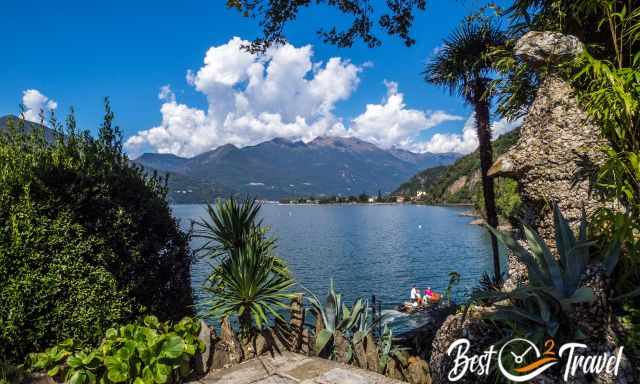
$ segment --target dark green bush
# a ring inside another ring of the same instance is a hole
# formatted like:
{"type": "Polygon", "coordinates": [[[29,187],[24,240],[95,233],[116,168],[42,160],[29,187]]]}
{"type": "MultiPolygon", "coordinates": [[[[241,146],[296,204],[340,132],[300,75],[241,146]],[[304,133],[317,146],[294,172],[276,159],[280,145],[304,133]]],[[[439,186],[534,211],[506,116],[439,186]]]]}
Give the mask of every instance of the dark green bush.
{"type": "Polygon", "coordinates": [[[122,150],[119,130],[110,125],[113,117],[107,101],[105,119],[97,139],[76,132],[73,114],[68,117],[65,133],[53,118],[51,124],[57,132],[54,140],[44,141],[43,127],[18,121],[4,133],[0,134],[0,361],[22,361],[28,352],[40,350],[68,337],[85,344],[97,344],[107,328],[151,312],[164,320],[175,320],[192,313],[192,297],[190,285],[190,254],[187,235],[181,232],[166,202],[166,182],[155,176],[148,176],[140,169],[131,164],[122,150]]]}

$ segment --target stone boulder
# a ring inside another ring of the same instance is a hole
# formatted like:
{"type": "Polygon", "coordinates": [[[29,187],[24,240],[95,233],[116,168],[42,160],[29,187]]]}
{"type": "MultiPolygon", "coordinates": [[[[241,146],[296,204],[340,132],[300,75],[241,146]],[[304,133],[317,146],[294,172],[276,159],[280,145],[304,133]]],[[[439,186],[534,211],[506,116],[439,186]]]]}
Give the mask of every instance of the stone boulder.
{"type": "Polygon", "coordinates": [[[229,367],[239,363],[244,360],[244,354],[242,346],[238,338],[234,332],[229,322],[228,318],[224,317],[221,321],[221,333],[220,337],[216,339],[213,349],[213,353],[211,367],[213,369],[220,369],[229,367]]]}
{"type": "MultiPolygon", "coordinates": [[[[575,305],[575,310],[568,314],[576,326],[587,338],[583,341],[588,347],[584,354],[589,355],[597,355],[605,353],[616,354],[620,347],[618,340],[623,339],[617,319],[613,313],[609,299],[611,292],[611,281],[601,263],[595,263],[588,267],[579,286],[591,288],[595,298],[593,302],[575,305]]],[[[632,383],[634,374],[631,362],[623,352],[619,371],[617,377],[603,373],[593,380],[598,383],[632,383]]]]}
{"type": "Polygon", "coordinates": [[[202,341],[205,345],[205,351],[197,354],[193,357],[195,361],[194,366],[196,374],[201,375],[205,375],[209,370],[211,361],[212,351],[212,342],[215,337],[215,331],[209,328],[207,324],[202,320],[200,320],[201,327],[198,339],[202,341]]]}
{"type": "Polygon", "coordinates": [[[584,51],[584,47],[577,37],[556,32],[545,31],[545,32],[530,31],[520,38],[516,44],[515,49],[515,55],[524,61],[535,66],[539,66],[545,64],[550,64],[555,65],[578,56],[584,51]]]}
{"type": "Polygon", "coordinates": [[[401,363],[395,359],[391,358],[386,365],[383,373],[386,377],[397,380],[405,381],[405,377],[403,376],[402,371],[401,363]]]}
{"type": "Polygon", "coordinates": [[[430,368],[427,362],[417,357],[411,357],[408,361],[408,366],[405,370],[404,374],[408,382],[412,384],[431,384],[432,382],[430,372],[430,368]]]}

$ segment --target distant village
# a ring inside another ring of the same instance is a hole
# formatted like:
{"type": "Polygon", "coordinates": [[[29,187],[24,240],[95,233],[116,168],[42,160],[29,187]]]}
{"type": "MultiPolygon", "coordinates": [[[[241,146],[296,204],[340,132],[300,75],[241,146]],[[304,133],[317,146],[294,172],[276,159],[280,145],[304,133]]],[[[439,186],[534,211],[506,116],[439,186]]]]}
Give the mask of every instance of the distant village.
{"type": "Polygon", "coordinates": [[[414,196],[409,196],[389,194],[384,195],[379,192],[376,196],[371,196],[365,193],[359,195],[341,196],[324,196],[318,197],[314,196],[308,197],[288,198],[280,199],[277,203],[286,204],[383,204],[406,203],[416,203],[421,201],[426,195],[426,191],[417,191],[414,196]]]}

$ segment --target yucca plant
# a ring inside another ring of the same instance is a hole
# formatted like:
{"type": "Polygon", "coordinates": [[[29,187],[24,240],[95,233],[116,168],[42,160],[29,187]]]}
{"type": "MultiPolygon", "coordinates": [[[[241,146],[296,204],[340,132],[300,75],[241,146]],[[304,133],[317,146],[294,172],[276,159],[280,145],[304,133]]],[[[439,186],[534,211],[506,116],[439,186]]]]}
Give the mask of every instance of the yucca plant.
{"type": "MultiPolygon", "coordinates": [[[[515,323],[517,328],[527,335],[536,338],[535,336],[543,337],[545,333],[550,336],[555,336],[564,324],[569,325],[562,331],[576,331],[575,338],[581,333],[566,322],[574,304],[591,302],[595,299],[591,287],[579,287],[590,259],[590,248],[594,243],[587,240],[587,224],[584,213],[580,223],[577,239],[558,207],[554,204],[554,221],[556,230],[555,237],[559,260],[554,256],[546,244],[530,226],[523,224],[523,229],[529,250],[520,245],[514,238],[493,228],[489,228],[503,244],[509,248],[519,260],[525,264],[528,270],[529,286],[519,287],[510,292],[488,291],[475,293],[472,299],[484,302],[500,302],[508,298],[512,305],[496,305],[497,311],[491,316],[495,319],[515,323]]],[[[609,274],[614,270],[620,253],[619,243],[613,242],[601,260],[609,274]]]]}
{"type": "Polygon", "coordinates": [[[287,274],[279,273],[277,264],[283,262],[273,255],[271,247],[265,247],[263,242],[258,238],[248,238],[240,250],[231,251],[230,255],[219,266],[217,272],[212,275],[210,286],[204,288],[211,293],[211,298],[206,304],[210,306],[209,314],[216,318],[233,315],[237,315],[243,333],[249,332],[253,327],[253,322],[259,330],[269,322],[269,316],[281,320],[280,311],[287,307],[287,301],[293,298],[294,294],[289,291],[296,282],[287,274]]]}
{"type": "Polygon", "coordinates": [[[262,221],[257,218],[262,205],[254,199],[245,198],[241,200],[232,197],[228,199],[218,201],[215,205],[207,204],[208,219],[202,218],[194,223],[194,237],[202,239],[205,243],[197,250],[201,253],[205,253],[210,257],[226,256],[231,251],[241,249],[250,237],[260,236],[264,238],[267,247],[274,244],[275,240],[266,238],[265,232],[261,227],[262,221]]]}

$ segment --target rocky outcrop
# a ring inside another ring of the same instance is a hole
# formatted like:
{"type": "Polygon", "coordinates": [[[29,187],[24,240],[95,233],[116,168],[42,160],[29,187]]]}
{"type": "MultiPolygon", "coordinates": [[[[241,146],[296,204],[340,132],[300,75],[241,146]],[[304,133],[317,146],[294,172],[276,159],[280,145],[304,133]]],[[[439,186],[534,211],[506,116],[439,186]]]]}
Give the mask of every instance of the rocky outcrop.
{"type": "Polygon", "coordinates": [[[240,342],[233,330],[227,317],[221,319],[221,336],[215,340],[211,366],[212,369],[219,369],[228,367],[237,364],[243,360],[244,356],[243,350],[240,342]]]}
{"type": "MultiPolygon", "coordinates": [[[[581,52],[583,48],[577,38],[550,32],[529,32],[517,42],[516,55],[531,64],[538,67],[543,63],[547,63],[551,69],[544,77],[522,126],[518,142],[507,152],[498,158],[489,171],[489,175],[511,177],[518,181],[519,189],[523,204],[524,220],[536,230],[551,249],[555,249],[555,232],[551,202],[556,202],[567,219],[575,229],[578,225],[583,207],[588,216],[603,205],[590,192],[591,177],[605,157],[599,150],[607,142],[601,135],[599,127],[593,123],[578,101],[571,86],[554,72],[553,65],[581,52]]],[[[509,278],[505,287],[511,288],[526,281],[526,271],[515,258],[509,257],[509,278]]]]}
{"type": "Polygon", "coordinates": [[[211,330],[206,323],[202,320],[200,320],[200,332],[197,338],[202,341],[205,346],[205,351],[197,354],[194,357],[195,361],[194,365],[195,371],[198,375],[202,375],[206,374],[209,370],[211,361],[212,351],[212,342],[215,337],[215,331],[211,330]]]}
{"type": "Polygon", "coordinates": [[[450,185],[447,189],[447,193],[452,194],[454,194],[461,190],[467,183],[468,176],[462,176],[459,178],[450,185]]]}
{"type": "MultiPolygon", "coordinates": [[[[484,321],[483,318],[494,312],[491,308],[477,307],[473,307],[469,309],[466,317],[461,313],[450,315],[438,330],[432,344],[431,358],[429,363],[431,379],[436,383],[445,383],[449,382],[448,374],[454,366],[453,358],[447,354],[447,350],[452,343],[458,339],[465,338],[471,341],[468,355],[472,355],[476,354],[481,355],[490,345],[495,344],[500,340],[502,336],[498,334],[499,330],[494,326],[484,321]]],[[[478,383],[478,377],[469,373],[461,378],[457,383],[478,383]]]]}
{"type": "Polygon", "coordinates": [[[556,32],[546,32],[530,31],[520,38],[515,47],[515,56],[535,67],[539,67],[546,64],[551,65],[555,65],[578,56],[583,52],[584,48],[582,44],[577,37],[556,32]]]}

